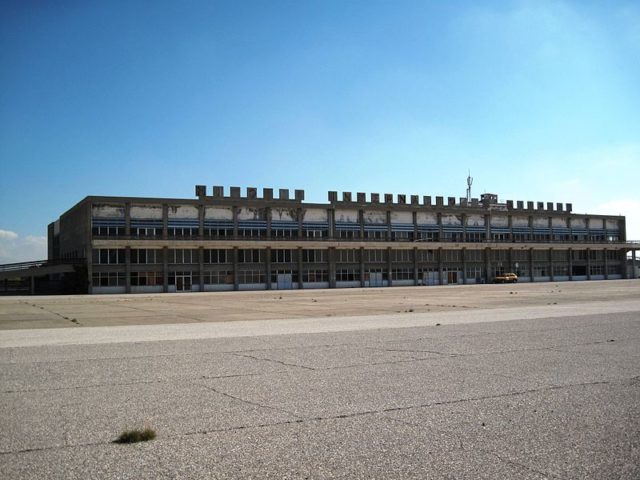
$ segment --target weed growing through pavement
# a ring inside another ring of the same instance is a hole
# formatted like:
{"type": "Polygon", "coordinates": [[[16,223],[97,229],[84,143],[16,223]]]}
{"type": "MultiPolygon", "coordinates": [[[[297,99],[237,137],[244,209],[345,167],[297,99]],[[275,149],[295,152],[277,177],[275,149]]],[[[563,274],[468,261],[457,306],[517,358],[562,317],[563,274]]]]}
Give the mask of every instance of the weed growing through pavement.
{"type": "Polygon", "coordinates": [[[145,422],[144,427],[141,429],[126,430],[120,434],[120,436],[113,443],[134,443],[148,441],[152,440],[156,438],[156,433],[154,429],[150,425],[145,422]]]}

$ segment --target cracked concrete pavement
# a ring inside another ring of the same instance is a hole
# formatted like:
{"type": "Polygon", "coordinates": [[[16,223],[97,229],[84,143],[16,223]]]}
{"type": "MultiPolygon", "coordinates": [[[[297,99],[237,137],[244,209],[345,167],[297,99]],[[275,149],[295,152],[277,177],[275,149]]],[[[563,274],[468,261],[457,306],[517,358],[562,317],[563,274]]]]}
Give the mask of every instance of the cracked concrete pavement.
{"type": "MultiPolygon", "coordinates": [[[[598,291],[602,283],[591,282],[592,301],[535,302],[516,307],[507,301],[501,307],[324,318],[257,320],[244,322],[11,330],[0,331],[0,478],[425,478],[640,479],[640,283],[626,282],[625,294],[606,301],[598,291]],[[125,446],[111,443],[121,431],[147,422],[156,429],[157,440],[125,446]]],[[[523,284],[520,296],[529,295],[523,284]]]]}

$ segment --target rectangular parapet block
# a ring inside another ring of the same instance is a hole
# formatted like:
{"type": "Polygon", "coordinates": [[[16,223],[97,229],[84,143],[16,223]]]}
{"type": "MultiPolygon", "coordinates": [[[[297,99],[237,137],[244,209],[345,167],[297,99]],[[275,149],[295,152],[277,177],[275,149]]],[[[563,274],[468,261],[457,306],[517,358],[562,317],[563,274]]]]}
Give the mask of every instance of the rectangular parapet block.
{"type": "Polygon", "coordinates": [[[342,201],[345,202],[351,202],[352,200],[352,192],[343,192],[342,195],[342,201]]]}
{"type": "Polygon", "coordinates": [[[250,199],[254,200],[257,199],[257,188],[251,187],[247,187],[247,198],[250,199]]]}
{"type": "Polygon", "coordinates": [[[370,195],[370,199],[371,203],[379,203],[380,201],[380,194],[378,193],[371,193],[370,195]]]}
{"type": "Polygon", "coordinates": [[[516,202],[517,208],[517,209],[521,210],[524,209],[524,201],[520,201],[520,200],[516,202]]]}
{"type": "Polygon", "coordinates": [[[423,205],[426,206],[431,206],[432,204],[432,197],[430,196],[423,196],[423,205]]]}
{"type": "Polygon", "coordinates": [[[406,204],[406,195],[404,194],[398,194],[397,197],[397,203],[400,204],[406,204]]]}
{"type": "Polygon", "coordinates": [[[305,197],[305,191],[301,189],[296,189],[294,192],[294,196],[296,201],[300,202],[304,201],[305,197]]]}
{"type": "Polygon", "coordinates": [[[282,200],[289,200],[289,190],[287,189],[279,189],[279,199],[282,200]]]}
{"type": "Polygon", "coordinates": [[[561,212],[563,211],[563,203],[556,203],[556,211],[561,212]]]}
{"type": "Polygon", "coordinates": [[[508,200],[507,199],[506,204],[508,210],[513,210],[514,204],[513,200],[508,200]]]}
{"type": "Polygon", "coordinates": [[[200,198],[206,196],[207,189],[206,185],[196,185],[195,188],[195,195],[200,198]]]}
{"type": "Polygon", "coordinates": [[[553,202],[547,202],[547,210],[549,211],[553,211],[553,202]]]}
{"type": "Polygon", "coordinates": [[[543,210],[544,208],[544,202],[538,201],[536,204],[536,209],[539,210],[543,210]]]}
{"type": "Polygon", "coordinates": [[[455,197],[448,197],[448,206],[454,206],[456,205],[456,201],[455,197]]]}
{"type": "Polygon", "coordinates": [[[273,189],[271,188],[263,188],[263,199],[268,200],[272,200],[273,198],[273,189]]]}
{"type": "Polygon", "coordinates": [[[213,186],[212,189],[212,196],[215,198],[220,198],[224,197],[224,186],[213,186]]]}
{"type": "Polygon", "coordinates": [[[479,205],[479,199],[477,198],[471,198],[471,206],[474,207],[478,207],[479,205]]]}
{"type": "Polygon", "coordinates": [[[441,196],[436,196],[436,206],[443,206],[444,200],[445,199],[441,196]]]}
{"type": "Polygon", "coordinates": [[[565,210],[570,213],[571,211],[572,213],[572,203],[567,203],[566,206],[565,210]]]}
{"type": "Polygon", "coordinates": [[[419,196],[417,195],[411,195],[411,204],[414,205],[419,205],[419,196]]]}
{"type": "Polygon", "coordinates": [[[338,198],[338,194],[337,191],[329,191],[328,194],[328,201],[331,202],[337,202],[338,198]]]}
{"type": "Polygon", "coordinates": [[[393,203],[393,194],[385,193],[384,195],[384,199],[385,203],[389,204],[393,203]]]}
{"type": "Polygon", "coordinates": [[[527,209],[529,210],[533,210],[534,208],[534,202],[532,201],[527,201],[527,209]]]}
{"type": "Polygon", "coordinates": [[[231,187],[230,188],[230,197],[233,198],[241,198],[241,189],[242,188],[233,186],[231,187]]]}
{"type": "Polygon", "coordinates": [[[360,203],[366,203],[366,193],[362,192],[357,192],[357,202],[360,203]]]}

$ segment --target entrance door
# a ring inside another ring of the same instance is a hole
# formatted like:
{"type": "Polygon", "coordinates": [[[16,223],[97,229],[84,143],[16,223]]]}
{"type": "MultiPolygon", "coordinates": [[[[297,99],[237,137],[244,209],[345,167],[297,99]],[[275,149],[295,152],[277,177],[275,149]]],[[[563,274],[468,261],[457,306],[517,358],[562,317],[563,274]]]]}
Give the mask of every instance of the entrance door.
{"type": "Polygon", "coordinates": [[[176,273],[176,291],[181,292],[192,291],[192,279],[191,274],[182,274],[176,273]]]}
{"type": "Polygon", "coordinates": [[[447,279],[449,284],[457,284],[458,282],[458,272],[456,271],[448,271],[447,274],[447,279]]]}
{"type": "Polygon", "coordinates": [[[277,287],[279,290],[286,289],[291,289],[293,288],[292,281],[292,274],[277,274],[277,287]]]}

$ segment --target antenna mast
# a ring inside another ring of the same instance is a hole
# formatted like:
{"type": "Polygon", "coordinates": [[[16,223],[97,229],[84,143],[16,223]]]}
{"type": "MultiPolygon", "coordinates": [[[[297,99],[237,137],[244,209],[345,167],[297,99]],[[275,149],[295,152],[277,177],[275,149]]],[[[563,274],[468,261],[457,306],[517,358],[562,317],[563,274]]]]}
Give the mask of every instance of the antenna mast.
{"type": "Polygon", "coordinates": [[[471,187],[473,182],[473,178],[470,175],[470,169],[469,172],[467,179],[467,191],[466,189],[467,202],[470,203],[471,201],[471,187]]]}

